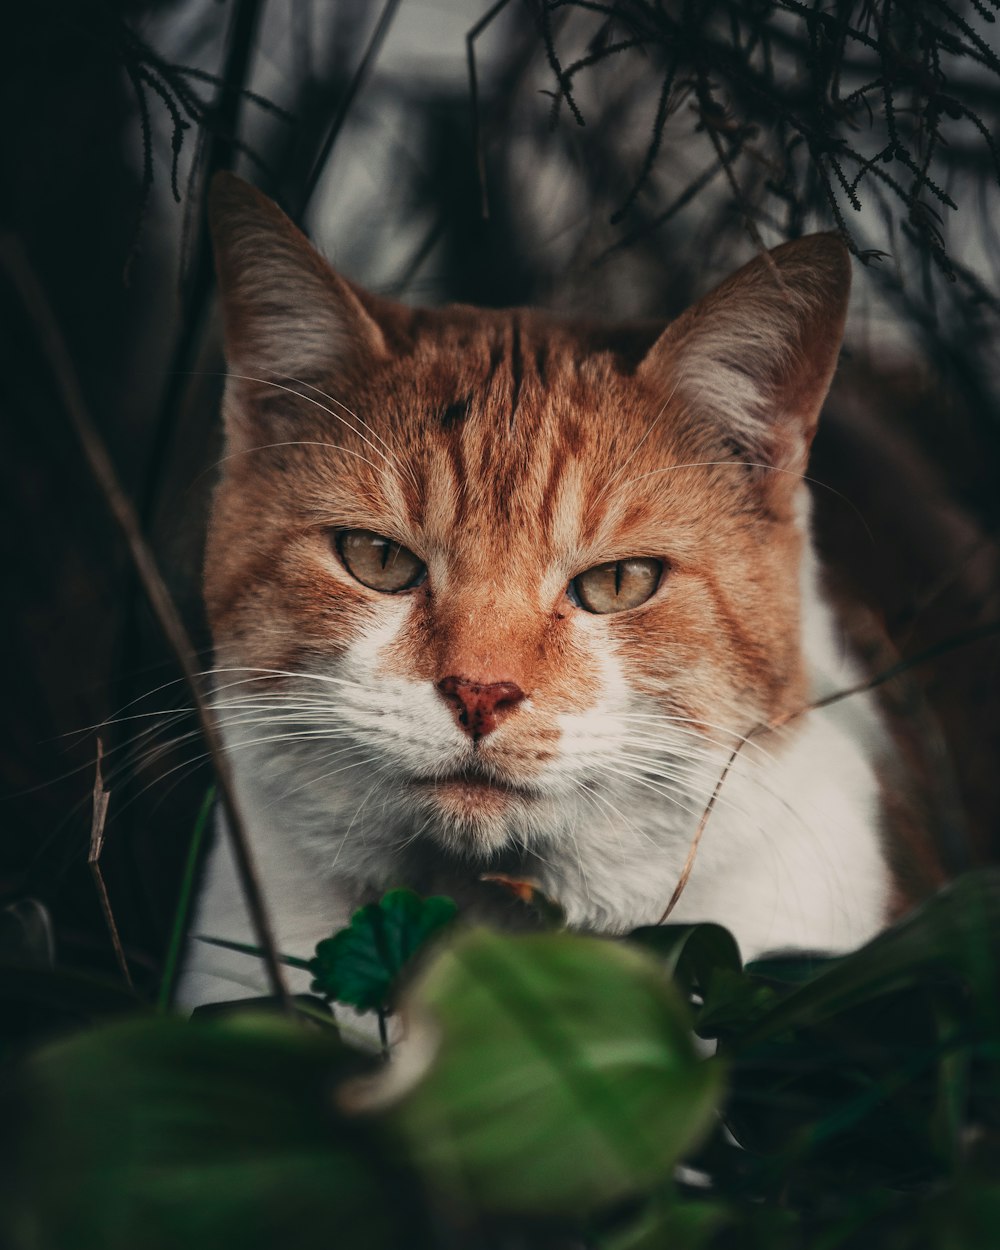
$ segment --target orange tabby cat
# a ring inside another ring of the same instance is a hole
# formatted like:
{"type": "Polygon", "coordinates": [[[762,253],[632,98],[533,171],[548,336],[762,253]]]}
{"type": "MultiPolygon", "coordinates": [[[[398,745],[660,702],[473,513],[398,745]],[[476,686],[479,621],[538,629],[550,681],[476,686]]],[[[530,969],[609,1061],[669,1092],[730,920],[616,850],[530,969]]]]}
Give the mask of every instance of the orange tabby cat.
{"type": "MultiPolygon", "coordinates": [[[[536,310],[412,309],[369,295],[335,274],[269,199],[226,174],[213,186],[212,209],[229,373],[223,405],[227,444],[210,527],[204,590],[216,648],[215,695],[282,950],[304,956],[366,897],[399,882],[458,893],[490,868],[536,879],[576,926],[614,932],[658,920],[672,895],[701,814],[734,745],[753,730],[857,679],[819,587],[802,472],[840,347],[850,280],[849,255],[835,235],[812,235],[757,258],[668,327],[563,320],[536,310]]],[[[889,745],[876,709],[861,696],[755,737],[741,752],[721,791],[689,881],[671,920],[719,920],[735,933],[745,956],[791,946],[840,951],[865,941],[886,922],[893,888],[877,771],[889,745]]],[[[201,946],[192,953],[181,996],[190,1003],[251,992],[264,983],[255,960],[201,946]]],[[[224,841],[210,861],[195,932],[252,941],[224,841]]]]}

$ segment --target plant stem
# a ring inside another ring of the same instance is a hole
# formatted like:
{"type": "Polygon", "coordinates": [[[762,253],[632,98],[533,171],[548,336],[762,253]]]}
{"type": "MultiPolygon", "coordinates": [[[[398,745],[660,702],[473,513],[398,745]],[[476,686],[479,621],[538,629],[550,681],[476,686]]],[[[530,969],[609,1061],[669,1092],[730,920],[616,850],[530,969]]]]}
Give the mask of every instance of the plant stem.
{"type": "Polygon", "coordinates": [[[169,944],[158,994],[157,1005],[159,1011],[165,1012],[171,1005],[176,974],[187,928],[198,863],[209,819],[217,797],[217,788],[213,785],[208,789],[196,819],[189,847],[169,944]]]}

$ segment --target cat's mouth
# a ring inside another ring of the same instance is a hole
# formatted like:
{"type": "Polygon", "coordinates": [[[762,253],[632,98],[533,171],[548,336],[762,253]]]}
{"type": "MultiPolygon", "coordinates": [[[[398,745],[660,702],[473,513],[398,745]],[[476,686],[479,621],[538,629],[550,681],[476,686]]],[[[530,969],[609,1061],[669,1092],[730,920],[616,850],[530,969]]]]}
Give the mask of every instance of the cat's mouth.
{"type": "Polygon", "coordinates": [[[537,799],[538,791],[497,777],[464,770],[438,777],[414,779],[410,784],[415,792],[444,811],[454,816],[481,817],[505,814],[515,805],[537,799]]]}

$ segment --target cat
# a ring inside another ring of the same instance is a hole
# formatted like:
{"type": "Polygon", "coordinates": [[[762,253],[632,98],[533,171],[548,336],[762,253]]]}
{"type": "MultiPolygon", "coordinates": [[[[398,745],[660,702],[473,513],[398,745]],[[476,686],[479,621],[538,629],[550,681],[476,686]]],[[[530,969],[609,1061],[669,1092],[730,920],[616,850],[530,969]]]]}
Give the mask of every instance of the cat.
{"type": "MultiPolygon", "coordinates": [[[[868,694],[796,716],[808,704],[860,680],[822,586],[803,479],[814,430],[839,354],[848,302],[851,257],[837,235],[812,234],[758,256],[671,324],[603,324],[527,310],[413,309],[374,296],[337,275],[271,201],[234,175],[217,176],[210,204],[228,372],[223,403],[226,442],[208,535],[203,589],[215,646],[214,696],[281,951],[304,958],[361,903],[397,883],[464,896],[488,870],[531,879],[564,909],[571,927],[615,934],[660,920],[675,889],[702,815],[734,747],[741,746],[717,798],[671,921],[720,921],[734,933],[745,958],[788,947],[841,952],[871,939],[908,900],[883,796],[892,738],[868,694]]],[[[179,998],[189,1005],[265,991],[263,967],[253,958],[193,942],[179,998]]],[[[192,932],[253,942],[226,841],[219,837],[210,858],[192,932]]]]}

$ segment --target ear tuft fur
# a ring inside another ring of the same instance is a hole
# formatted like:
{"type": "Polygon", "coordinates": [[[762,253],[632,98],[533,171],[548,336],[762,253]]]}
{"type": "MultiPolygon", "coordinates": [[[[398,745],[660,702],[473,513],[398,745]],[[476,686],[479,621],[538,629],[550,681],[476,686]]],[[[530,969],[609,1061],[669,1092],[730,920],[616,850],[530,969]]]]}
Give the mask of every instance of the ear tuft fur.
{"type": "Polygon", "coordinates": [[[720,423],[755,457],[781,468],[803,471],[822,404],[836,365],[846,318],[851,273],[848,249],[836,234],[815,234],[783,245],[751,261],[672,323],[652,348],[639,369],[648,376],[655,373],[693,413],[716,424],[720,423]]]}

